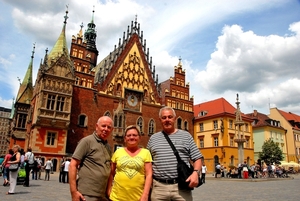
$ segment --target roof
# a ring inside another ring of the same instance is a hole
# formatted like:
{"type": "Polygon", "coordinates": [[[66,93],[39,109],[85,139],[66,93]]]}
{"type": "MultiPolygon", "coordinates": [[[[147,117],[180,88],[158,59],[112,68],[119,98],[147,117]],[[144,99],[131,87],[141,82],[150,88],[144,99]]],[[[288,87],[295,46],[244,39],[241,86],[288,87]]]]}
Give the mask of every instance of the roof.
{"type": "Polygon", "coordinates": [[[68,58],[70,61],[70,57],[68,49],[67,42],[65,34],[66,26],[67,21],[66,21],[68,17],[67,18],[68,11],[66,11],[66,15],[64,17],[65,19],[63,27],[61,32],[54,46],[50,52],[48,56],[48,64],[51,64],[51,61],[54,60],[56,61],[61,55],[65,54],[68,58]]]}
{"type": "Polygon", "coordinates": [[[16,101],[16,102],[21,103],[30,104],[31,98],[32,100],[33,92],[32,74],[33,68],[33,61],[34,55],[35,45],[34,45],[30,62],[27,69],[25,76],[22,82],[20,85],[17,96],[16,101]]]}
{"type": "Polygon", "coordinates": [[[300,116],[292,113],[293,112],[287,112],[277,109],[280,114],[288,121],[289,121],[290,125],[295,129],[300,130],[300,116]]]}
{"type": "Polygon", "coordinates": [[[286,112],[278,109],[278,110],[283,117],[287,120],[294,120],[296,122],[300,122],[300,116],[292,113],[293,112],[286,112]]]}
{"type": "Polygon", "coordinates": [[[276,120],[270,118],[265,114],[257,112],[257,110],[253,110],[255,111],[252,113],[247,114],[245,115],[249,117],[254,120],[255,120],[255,124],[251,126],[256,127],[262,127],[267,126],[279,128],[284,129],[284,128],[280,126],[281,125],[277,123],[278,122],[280,121],[276,120]],[[274,122],[274,125],[272,123],[270,122],[274,122]],[[276,123],[275,125],[275,121],[276,123]]]}
{"type": "MultiPolygon", "coordinates": [[[[206,102],[200,104],[194,105],[194,117],[201,117],[198,115],[202,112],[204,112],[206,114],[203,116],[207,117],[219,115],[230,114],[235,116],[236,108],[232,106],[229,102],[222,97],[218,99],[206,102]]],[[[250,118],[243,114],[242,113],[242,117],[245,118],[249,119],[250,118]]]]}

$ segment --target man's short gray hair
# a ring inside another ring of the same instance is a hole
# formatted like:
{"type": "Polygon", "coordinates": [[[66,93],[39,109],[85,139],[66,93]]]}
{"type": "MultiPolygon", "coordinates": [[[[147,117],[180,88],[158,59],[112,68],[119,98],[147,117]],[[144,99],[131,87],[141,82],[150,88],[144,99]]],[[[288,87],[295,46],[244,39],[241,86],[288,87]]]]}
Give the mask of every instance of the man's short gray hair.
{"type": "Polygon", "coordinates": [[[164,107],[162,107],[159,112],[159,118],[161,118],[162,111],[167,110],[171,110],[175,118],[176,116],[175,110],[171,107],[167,106],[164,107]]]}

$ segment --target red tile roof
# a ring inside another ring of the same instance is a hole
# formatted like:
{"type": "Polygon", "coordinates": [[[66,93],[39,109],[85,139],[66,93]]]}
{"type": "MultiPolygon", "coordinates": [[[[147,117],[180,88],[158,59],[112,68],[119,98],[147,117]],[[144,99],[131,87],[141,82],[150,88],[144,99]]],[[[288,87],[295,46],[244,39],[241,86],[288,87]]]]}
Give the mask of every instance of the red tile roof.
{"type": "Polygon", "coordinates": [[[291,112],[287,112],[277,109],[280,114],[288,121],[290,122],[290,124],[294,129],[299,130],[300,130],[300,116],[292,113],[291,112]],[[294,123],[291,122],[293,121],[294,123]]]}
{"type": "MultiPolygon", "coordinates": [[[[222,97],[218,99],[194,105],[194,117],[196,118],[200,117],[199,114],[201,112],[206,112],[208,113],[204,116],[207,117],[219,115],[230,114],[235,116],[235,114],[236,108],[232,106],[229,102],[222,97]]],[[[248,117],[242,113],[242,118],[246,118],[249,119],[249,117],[248,117]]]]}
{"type": "Polygon", "coordinates": [[[294,120],[296,122],[300,122],[300,116],[292,113],[290,112],[286,112],[278,109],[278,110],[283,117],[287,120],[294,120]]]}

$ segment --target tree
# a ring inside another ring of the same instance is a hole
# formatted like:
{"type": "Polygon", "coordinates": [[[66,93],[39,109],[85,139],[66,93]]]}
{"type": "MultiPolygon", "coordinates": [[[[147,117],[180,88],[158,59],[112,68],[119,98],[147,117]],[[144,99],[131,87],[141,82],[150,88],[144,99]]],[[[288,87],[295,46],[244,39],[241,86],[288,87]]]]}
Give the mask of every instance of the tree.
{"type": "Polygon", "coordinates": [[[259,157],[267,164],[272,163],[274,162],[278,164],[283,158],[283,154],[282,151],[278,145],[270,138],[271,139],[266,140],[263,145],[262,148],[262,152],[259,153],[259,157]]]}

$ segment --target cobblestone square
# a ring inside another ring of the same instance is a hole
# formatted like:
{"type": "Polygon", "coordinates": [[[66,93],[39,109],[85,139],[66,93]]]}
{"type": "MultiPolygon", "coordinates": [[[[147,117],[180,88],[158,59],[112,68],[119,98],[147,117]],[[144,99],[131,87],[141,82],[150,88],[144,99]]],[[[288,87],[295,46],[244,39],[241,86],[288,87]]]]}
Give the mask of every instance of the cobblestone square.
{"type": "MultiPolygon", "coordinates": [[[[193,191],[194,201],[201,201],[205,200],[210,201],[225,201],[229,200],[232,201],[236,200],[247,201],[254,201],[282,200],[286,201],[299,199],[299,193],[300,175],[292,175],[293,179],[280,178],[264,179],[247,179],[249,180],[237,179],[214,178],[211,176],[207,176],[206,183],[193,191]]],[[[71,197],[69,191],[69,184],[58,183],[58,173],[50,174],[50,181],[36,180],[30,181],[30,187],[24,187],[21,185],[17,185],[16,190],[16,194],[12,195],[5,195],[9,187],[0,186],[0,201],[22,201],[26,200],[31,201],[70,201],[71,197]]]]}

